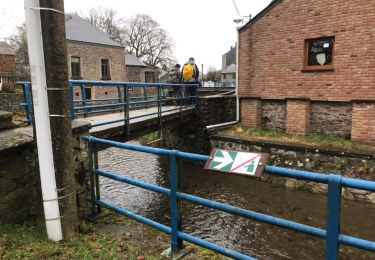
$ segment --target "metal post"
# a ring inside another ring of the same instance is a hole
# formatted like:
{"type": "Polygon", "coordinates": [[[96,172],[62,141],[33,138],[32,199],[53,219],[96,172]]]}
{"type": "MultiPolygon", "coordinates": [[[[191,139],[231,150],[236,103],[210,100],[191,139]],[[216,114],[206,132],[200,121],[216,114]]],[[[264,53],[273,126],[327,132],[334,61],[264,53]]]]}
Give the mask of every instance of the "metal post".
{"type": "Polygon", "coordinates": [[[327,222],[326,227],[327,231],[326,240],[326,259],[328,260],[337,259],[338,257],[339,247],[338,238],[340,230],[340,222],[341,200],[341,176],[330,174],[328,181],[328,197],[327,222]]]}
{"type": "MultiPolygon", "coordinates": [[[[144,99],[146,101],[148,101],[147,92],[147,88],[144,86],[143,85],[144,99]]],[[[148,108],[148,103],[147,104],[146,102],[145,107],[148,108]]]]}
{"type": "MultiPolygon", "coordinates": [[[[98,174],[94,174],[95,178],[95,185],[96,189],[95,190],[96,200],[100,200],[100,187],[99,178],[98,174]]],[[[94,160],[94,173],[98,168],[98,152],[97,145],[95,142],[93,146],[94,160]]],[[[97,213],[101,213],[101,206],[99,205],[96,206],[97,213]]]]}
{"type": "Polygon", "coordinates": [[[157,87],[157,93],[158,91],[157,96],[158,111],[159,127],[162,126],[162,118],[161,103],[161,87],[159,84],[157,87]]]}
{"type": "MultiPolygon", "coordinates": [[[[122,96],[120,86],[117,86],[118,96],[118,102],[121,103],[122,103],[122,96]]],[[[122,110],[119,111],[122,112],[122,110]]]]}
{"type": "Polygon", "coordinates": [[[177,167],[176,161],[176,157],[177,151],[173,150],[170,155],[170,186],[171,194],[170,198],[171,218],[171,226],[172,230],[171,237],[172,241],[171,242],[171,255],[175,254],[182,248],[183,244],[183,240],[178,237],[178,232],[183,230],[182,229],[181,206],[181,201],[177,197],[177,192],[179,188],[179,173],[177,167]]]}
{"type": "Polygon", "coordinates": [[[129,86],[127,85],[125,85],[124,93],[125,97],[125,104],[126,102],[125,109],[125,117],[126,135],[129,136],[130,132],[130,120],[129,118],[130,114],[129,110],[130,110],[129,100],[130,102],[129,91],[129,86]]]}
{"type": "Polygon", "coordinates": [[[71,83],[69,83],[69,88],[70,104],[70,109],[71,119],[73,120],[75,119],[74,102],[74,85],[71,83]]]}
{"type": "Polygon", "coordinates": [[[91,216],[93,216],[97,213],[95,204],[96,205],[95,201],[96,197],[95,190],[96,186],[95,185],[95,176],[94,178],[95,173],[94,156],[93,149],[93,145],[91,139],[88,143],[89,162],[90,183],[90,188],[91,206],[91,216]]]}
{"type": "MultiPolygon", "coordinates": [[[[86,89],[84,84],[83,84],[79,87],[81,88],[82,104],[85,108],[87,104],[87,102],[86,89]]],[[[85,109],[84,107],[84,117],[86,118],[88,114],[87,111],[86,107],[85,109]]]]}
{"type": "Polygon", "coordinates": [[[26,104],[26,109],[28,124],[33,124],[33,115],[31,94],[30,87],[31,87],[30,84],[27,83],[22,85],[24,90],[24,96],[26,104]]]}

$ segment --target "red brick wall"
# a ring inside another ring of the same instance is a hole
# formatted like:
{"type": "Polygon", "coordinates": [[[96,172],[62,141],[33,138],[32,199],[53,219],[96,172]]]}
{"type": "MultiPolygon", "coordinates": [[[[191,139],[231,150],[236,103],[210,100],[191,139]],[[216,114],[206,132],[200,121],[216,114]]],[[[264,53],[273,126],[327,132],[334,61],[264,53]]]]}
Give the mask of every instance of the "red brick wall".
{"type": "MultiPolygon", "coordinates": [[[[374,1],[362,0],[345,0],[341,1],[327,0],[277,0],[277,4],[260,18],[255,18],[250,26],[240,31],[239,54],[239,98],[259,97],[263,99],[285,100],[291,98],[303,98],[308,99],[312,102],[322,101],[327,102],[333,101],[350,102],[357,99],[367,99],[375,107],[375,32],[374,28],[375,14],[375,6],[374,1]],[[303,72],[305,39],[331,36],[335,37],[333,60],[334,71],[303,72]]],[[[294,102],[288,100],[287,131],[301,134],[309,132],[308,118],[310,118],[309,107],[302,108],[294,102]],[[292,120],[298,117],[304,118],[302,125],[294,125],[292,120]]],[[[360,116],[358,110],[353,109],[352,136],[354,140],[375,144],[374,135],[369,126],[367,130],[362,127],[375,120],[370,118],[371,114],[360,116]]],[[[252,120],[246,106],[242,106],[241,119],[244,123],[252,120]]],[[[329,129],[322,129],[323,132],[329,132],[329,129]]]]}
{"type": "Polygon", "coordinates": [[[362,0],[344,0],[340,1],[330,0],[283,0],[265,15],[240,34],[239,57],[239,96],[254,96],[266,98],[306,97],[319,100],[330,100],[375,99],[375,89],[374,85],[375,73],[375,33],[374,29],[375,13],[375,6],[374,1],[362,0]],[[334,72],[302,72],[304,61],[304,40],[323,36],[335,36],[334,55],[334,72]]]}
{"type": "Polygon", "coordinates": [[[309,132],[310,110],[310,102],[307,100],[287,100],[287,113],[286,128],[286,132],[291,133],[303,135],[308,133],[309,132]]]}
{"type": "Polygon", "coordinates": [[[0,73],[3,72],[15,72],[16,68],[15,57],[14,55],[1,55],[0,53],[0,73]]]}
{"type": "Polygon", "coordinates": [[[243,98],[245,99],[241,99],[241,122],[246,125],[255,128],[260,128],[261,126],[261,100],[259,99],[251,99],[243,98]]]}
{"type": "Polygon", "coordinates": [[[375,144],[375,103],[360,102],[360,103],[353,103],[352,124],[352,129],[351,133],[352,137],[352,141],[357,142],[369,144],[375,144]]]}

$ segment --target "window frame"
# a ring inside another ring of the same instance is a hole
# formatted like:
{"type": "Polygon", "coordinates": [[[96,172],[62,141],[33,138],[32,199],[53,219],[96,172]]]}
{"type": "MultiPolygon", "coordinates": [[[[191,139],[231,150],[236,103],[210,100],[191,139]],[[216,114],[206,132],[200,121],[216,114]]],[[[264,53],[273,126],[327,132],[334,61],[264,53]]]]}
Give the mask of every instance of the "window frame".
{"type": "Polygon", "coordinates": [[[305,39],[304,44],[304,59],[303,70],[301,71],[333,71],[334,69],[334,64],[335,44],[335,36],[324,36],[326,37],[313,38],[305,39]],[[332,59],[331,64],[327,65],[308,65],[309,52],[310,46],[310,42],[316,40],[323,40],[325,39],[331,39],[332,41],[332,59]]]}
{"type": "Polygon", "coordinates": [[[101,59],[101,80],[111,80],[110,64],[109,59],[101,59]],[[106,68],[107,75],[105,77],[103,71],[103,66],[106,66],[107,70],[106,68]],[[107,64],[103,64],[103,61],[107,61],[107,64]]]}
{"type": "Polygon", "coordinates": [[[81,61],[81,57],[76,55],[72,55],[71,57],[70,55],[70,63],[71,75],[71,79],[82,79],[81,61]],[[79,64],[78,65],[79,75],[73,75],[73,71],[76,71],[74,70],[73,69],[73,64],[79,64]],[[78,58],[79,60],[79,62],[78,63],[74,62],[74,63],[72,61],[73,58],[78,58]]]}

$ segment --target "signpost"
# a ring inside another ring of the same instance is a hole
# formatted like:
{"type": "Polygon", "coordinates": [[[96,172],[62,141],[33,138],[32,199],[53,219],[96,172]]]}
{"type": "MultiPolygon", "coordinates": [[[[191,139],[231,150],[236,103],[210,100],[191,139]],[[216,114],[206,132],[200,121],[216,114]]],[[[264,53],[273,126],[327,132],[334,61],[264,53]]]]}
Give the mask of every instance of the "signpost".
{"type": "Polygon", "coordinates": [[[268,154],[264,153],[238,152],[240,151],[227,150],[219,149],[214,148],[211,152],[209,158],[206,163],[204,168],[208,170],[212,170],[225,172],[255,177],[260,177],[264,169],[268,154]]]}

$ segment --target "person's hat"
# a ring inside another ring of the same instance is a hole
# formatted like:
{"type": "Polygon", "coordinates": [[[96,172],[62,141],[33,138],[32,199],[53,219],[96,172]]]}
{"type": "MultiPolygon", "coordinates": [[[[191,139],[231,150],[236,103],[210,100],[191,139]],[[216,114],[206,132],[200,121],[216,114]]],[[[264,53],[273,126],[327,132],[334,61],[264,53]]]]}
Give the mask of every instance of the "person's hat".
{"type": "Polygon", "coordinates": [[[190,61],[195,61],[194,57],[190,57],[189,60],[190,61]]]}

